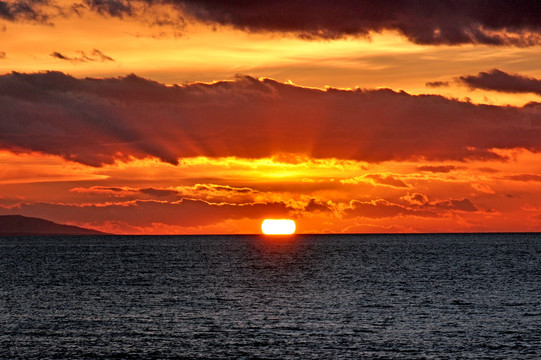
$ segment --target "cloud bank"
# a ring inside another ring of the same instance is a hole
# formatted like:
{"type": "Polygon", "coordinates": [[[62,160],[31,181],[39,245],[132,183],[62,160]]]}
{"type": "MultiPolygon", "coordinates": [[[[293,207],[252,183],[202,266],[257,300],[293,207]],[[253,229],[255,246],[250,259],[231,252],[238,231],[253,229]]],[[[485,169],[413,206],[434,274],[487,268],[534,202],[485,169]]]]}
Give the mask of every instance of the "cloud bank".
{"type": "MultiPolygon", "coordinates": [[[[188,18],[213,25],[225,25],[246,31],[261,32],[289,33],[306,39],[333,39],[349,36],[367,36],[371,33],[386,30],[397,31],[414,43],[434,45],[443,44],[456,45],[469,43],[495,45],[531,46],[541,43],[541,4],[534,0],[515,1],[505,0],[449,0],[445,1],[413,0],[382,2],[351,0],[324,1],[320,0],[225,1],[215,0],[204,1],[184,0],[84,0],[84,3],[74,3],[56,15],[61,16],[75,12],[80,15],[83,7],[101,15],[122,18],[140,18],[152,16],[147,10],[152,7],[167,6],[176,13],[165,21],[170,26],[172,22],[183,27],[188,18]]],[[[43,7],[48,4],[50,9],[56,9],[58,5],[42,0],[7,1],[0,0],[0,18],[12,21],[28,20],[42,22],[52,17],[43,7]]],[[[165,22],[159,15],[149,23],[156,25],[165,22]]]]}
{"type": "Polygon", "coordinates": [[[215,204],[197,200],[183,199],[176,202],[156,201],[150,200],[146,201],[142,200],[120,203],[101,205],[84,205],[41,203],[21,203],[11,208],[4,208],[0,206],[0,214],[23,214],[40,217],[45,214],[57,221],[84,223],[93,222],[100,223],[109,222],[119,222],[147,227],[156,224],[161,224],[191,227],[196,227],[208,225],[229,219],[260,219],[267,216],[287,216],[289,209],[286,205],[280,202],[271,203],[233,204],[215,204]]]}
{"type": "Polygon", "coordinates": [[[194,156],[260,158],[282,153],[304,154],[317,158],[337,158],[371,162],[412,159],[434,160],[506,160],[497,149],[524,148],[534,152],[541,151],[541,104],[530,104],[522,108],[479,105],[432,95],[416,96],[389,90],[315,90],[247,76],[211,84],[196,83],[183,86],[168,86],[132,75],[118,78],[96,79],[90,78],[78,79],[59,72],[29,74],[11,73],[0,77],[0,108],[4,109],[0,121],[0,149],[15,151],[33,151],[60,156],[66,159],[94,166],[138,158],[154,157],[175,165],[179,158],[194,156]]]}
{"type": "Polygon", "coordinates": [[[486,0],[474,1],[461,0],[445,1],[412,0],[385,2],[346,0],[328,1],[317,0],[275,1],[237,1],[233,2],[215,1],[180,1],[170,0],[169,2],[178,5],[187,13],[203,21],[233,26],[244,30],[293,32],[305,37],[330,39],[351,35],[368,35],[371,31],[396,30],[413,42],[420,44],[452,44],[477,43],[493,45],[511,45],[526,46],[539,43],[541,4],[536,1],[490,1],[486,0]]]}

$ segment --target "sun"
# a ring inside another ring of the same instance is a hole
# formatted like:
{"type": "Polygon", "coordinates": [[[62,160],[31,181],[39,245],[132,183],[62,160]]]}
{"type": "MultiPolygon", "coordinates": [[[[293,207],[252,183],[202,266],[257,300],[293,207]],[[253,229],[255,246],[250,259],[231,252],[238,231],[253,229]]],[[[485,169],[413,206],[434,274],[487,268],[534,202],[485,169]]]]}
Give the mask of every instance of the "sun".
{"type": "Polygon", "coordinates": [[[289,219],[265,219],[262,223],[261,228],[263,233],[267,235],[289,235],[294,233],[296,226],[294,221],[289,219]]]}

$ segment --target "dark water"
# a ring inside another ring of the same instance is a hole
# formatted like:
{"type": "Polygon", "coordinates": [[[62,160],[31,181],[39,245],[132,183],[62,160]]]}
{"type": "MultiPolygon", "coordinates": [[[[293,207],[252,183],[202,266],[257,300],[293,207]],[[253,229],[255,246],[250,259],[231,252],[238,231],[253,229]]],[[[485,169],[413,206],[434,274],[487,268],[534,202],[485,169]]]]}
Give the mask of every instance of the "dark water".
{"type": "Polygon", "coordinates": [[[112,358],[311,359],[387,358],[422,359],[457,358],[484,359],[541,359],[541,234],[471,234],[467,235],[301,236],[280,240],[254,236],[121,237],[56,237],[0,238],[0,358],[73,359],[112,358]]]}

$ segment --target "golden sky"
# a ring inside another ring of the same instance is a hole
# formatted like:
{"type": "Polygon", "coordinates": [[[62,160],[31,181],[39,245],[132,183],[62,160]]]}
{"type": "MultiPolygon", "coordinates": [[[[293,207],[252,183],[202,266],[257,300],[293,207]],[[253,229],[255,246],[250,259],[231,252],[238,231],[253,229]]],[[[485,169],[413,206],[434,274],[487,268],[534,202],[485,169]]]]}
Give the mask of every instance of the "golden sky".
{"type": "Polygon", "coordinates": [[[541,21],[541,13],[536,2],[479,2],[477,7],[460,0],[452,8],[442,3],[404,1],[394,5],[363,1],[290,1],[258,2],[105,0],[65,1],[0,1],[0,214],[19,214],[116,233],[145,234],[258,233],[261,221],[266,217],[294,218],[299,233],[534,231],[541,230],[541,21]]]}

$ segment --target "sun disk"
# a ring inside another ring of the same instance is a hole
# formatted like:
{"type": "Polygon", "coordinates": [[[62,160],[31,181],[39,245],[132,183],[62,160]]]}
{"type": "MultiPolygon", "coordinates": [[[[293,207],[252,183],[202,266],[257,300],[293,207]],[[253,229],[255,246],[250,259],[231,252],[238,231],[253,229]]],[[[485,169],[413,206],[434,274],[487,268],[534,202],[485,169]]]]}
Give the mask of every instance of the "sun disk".
{"type": "Polygon", "coordinates": [[[289,235],[294,233],[296,227],[294,221],[289,219],[265,219],[262,223],[261,228],[263,233],[267,235],[289,235]]]}

